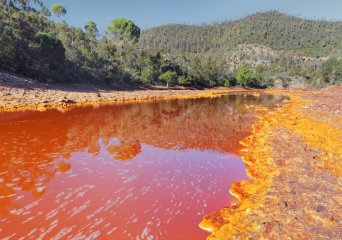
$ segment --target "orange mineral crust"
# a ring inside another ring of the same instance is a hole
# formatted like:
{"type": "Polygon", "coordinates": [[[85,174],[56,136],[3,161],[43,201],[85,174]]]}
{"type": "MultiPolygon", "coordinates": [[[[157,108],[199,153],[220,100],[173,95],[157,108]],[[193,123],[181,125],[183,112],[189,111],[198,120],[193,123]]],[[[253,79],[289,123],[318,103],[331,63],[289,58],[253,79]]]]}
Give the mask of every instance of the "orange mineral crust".
{"type": "Polygon", "coordinates": [[[134,102],[148,102],[161,100],[182,99],[214,98],[229,93],[244,93],[251,94],[256,92],[255,90],[251,90],[239,88],[222,88],[199,90],[179,90],[164,88],[158,89],[143,89],[131,91],[121,91],[109,89],[102,89],[102,90],[90,88],[83,89],[84,87],[70,85],[60,89],[38,83],[37,86],[23,87],[19,87],[15,86],[11,87],[4,87],[0,86],[0,112],[11,112],[32,110],[43,111],[50,109],[58,109],[61,111],[65,111],[72,108],[80,106],[96,106],[112,104],[120,104],[134,102]]]}
{"type": "Polygon", "coordinates": [[[259,123],[254,125],[252,135],[241,142],[245,147],[241,152],[247,168],[247,172],[252,180],[233,184],[230,193],[240,200],[231,206],[222,209],[218,212],[206,215],[200,224],[200,227],[213,233],[208,239],[331,239],[339,239],[342,233],[339,223],[342,215],[340,205],[342,201],[341,193],[342,157],[342,123],[341,119],[342,101],[342,88],[337,87],[319,91],[295,90],[288,91],[276,90],[266,91],[273,94],[283,94],[289,96],[291,100],[272,111],[266,111],[256,106],[259,116],[259,123]],[[333,103],[330,98],[334,98],[333,103]]]}

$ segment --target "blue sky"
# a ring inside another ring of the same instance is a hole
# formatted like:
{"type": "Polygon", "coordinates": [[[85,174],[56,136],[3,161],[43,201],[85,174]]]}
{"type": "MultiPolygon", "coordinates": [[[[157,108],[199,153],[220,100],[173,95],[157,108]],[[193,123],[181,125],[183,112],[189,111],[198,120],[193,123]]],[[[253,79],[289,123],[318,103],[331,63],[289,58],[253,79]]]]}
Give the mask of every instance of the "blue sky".
{"type": "Polygon", "coordinates": [[[100,31],[104,31],[109,22],[118,17],[124,17],[133,20],[140,28],[144,29],[169,23],[180,23],[193,24],[208,23],[239,18],[258,11],[277,10],[293,15],[301,17],[332,20],[342,19],[342,0],[47,0],[43,0],[48,7],[55,3],[61,3],[67,8],[67,14],[63,19],[72,25],[79,27],[83,27],[84,23],[91,20],[97,23],[100,31]]]}

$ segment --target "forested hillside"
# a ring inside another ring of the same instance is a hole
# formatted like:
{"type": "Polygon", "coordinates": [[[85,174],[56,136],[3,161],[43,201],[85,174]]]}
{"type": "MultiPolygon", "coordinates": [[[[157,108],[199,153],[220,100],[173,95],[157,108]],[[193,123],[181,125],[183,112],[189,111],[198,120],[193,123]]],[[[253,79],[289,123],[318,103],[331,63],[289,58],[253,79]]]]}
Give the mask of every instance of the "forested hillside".
{"type": "Polygon", "coordinates": [[[302,19],[274,11],[270,12],[258,13],[244,18],[240,20],[208,25],[180,25],[176,24],[157,27],[143,31],[141,36],[140,45],[147,49],[161,49],[173,53],[207,53],[215,57],[220,56],[226,51],[233,49],[240,44],[256,43],[270,47],[276,50],[281,50],[285,49],[288,51],[292,50],[300,54],[314,57],[319,56],[342,55],[342,22],[319,21],[307,20],[302,19]]]}
{"type": "Polygon", "coordinates": [[[104,84],[114,87],[130,87],[156,85],[176,85],[202,87],[235,86],[261,87],[282,86],[286,87],[298,83],[303,85],[322,86],[342,83],[342,22],[310,21],[288,16],[277,12],[259,13],[234,22],[201,26],[169,25],[143,31],[131,20],[123,18],[114,18],[107,27],[105,32],[100,33],[95,22],[85,22],[83,28],[73,27],[60,18],[68,12],[62,4],[55,4],[48,10],[44,5],[44,0],[0,0],[0,71],[14,73],[45,82],[70,82],[104,84]],[[51,20],[50,15],[55,15],[56,22],[51,20]]]}

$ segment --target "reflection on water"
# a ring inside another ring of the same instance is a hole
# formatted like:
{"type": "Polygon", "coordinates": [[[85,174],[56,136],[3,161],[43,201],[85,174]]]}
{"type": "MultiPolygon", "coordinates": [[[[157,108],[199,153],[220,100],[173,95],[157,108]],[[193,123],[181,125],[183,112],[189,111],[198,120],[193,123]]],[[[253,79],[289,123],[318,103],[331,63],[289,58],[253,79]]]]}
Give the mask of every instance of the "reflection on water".
{"type": "Polygon", "coordinates": [[[259,96],[228,95],[220,98],[210,99],[161,101],[159,102],[120,105],[95,108],[90,107],[76,108],[66,113],[61,113],[55,110],[45,112],[1,113],[0,119],[0,238],[10,237],[16,239],[94,239],[203,239],[208,235],[197,227],[204,214],[219,209],[235,200],[227,193],[233,181],[240,181],[246,178],[245,167],[237,154],[240,147],[238,142],[250,133],[251,125],[255,120],[252,110],[244,110],[246,104],[260,104],[271,107],[280,101],[281,97],[265,95],[259,96]]]}

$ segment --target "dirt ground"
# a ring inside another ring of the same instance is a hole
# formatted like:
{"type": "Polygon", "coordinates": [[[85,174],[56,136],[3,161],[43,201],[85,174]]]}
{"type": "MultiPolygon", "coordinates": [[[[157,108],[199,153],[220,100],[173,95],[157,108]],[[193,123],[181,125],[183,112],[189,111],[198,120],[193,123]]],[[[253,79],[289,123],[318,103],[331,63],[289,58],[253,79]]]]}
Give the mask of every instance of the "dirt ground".
{"type": "MultiPolygon", "coordinates": [[[[321,90],[261,90],[267,93],[288,95],[290,99],[277,108],[270,110],[260,107],[256,107],[260,121],[253,127],[252,135],[240,142],[244,147],[241,153],[251,180],[235,183],[229,191],[240,200],[237,204],[225,208],[216,213],[208,214],[200,224],[200,227],[212,233],[208,239],[341,239],[342,233],[341,217],[342,213],[341,209],[342,197],[341,191],[342,179],[342,87],[333,87],[321,90]]],[[[27,109],[35,109],[42,111],[49,107],[66,108],[74,105],[107,103],[129,101],[154,100],[164,98],[181,98],[214,97],[223,92],[236,92],[247,91],[244,89],[181,90],[159,89],[149,89],[133,91],[114,91],[107,89],[98,89],[91,86],[72,85],[67,87],[62,85],[45,85],[40,83],[24,82],[17,83],[0,81],[0,111],[13,111],[27,109]]],[[[257,94],[261,91],[250,91],[250,93],[257,94]]]]}

